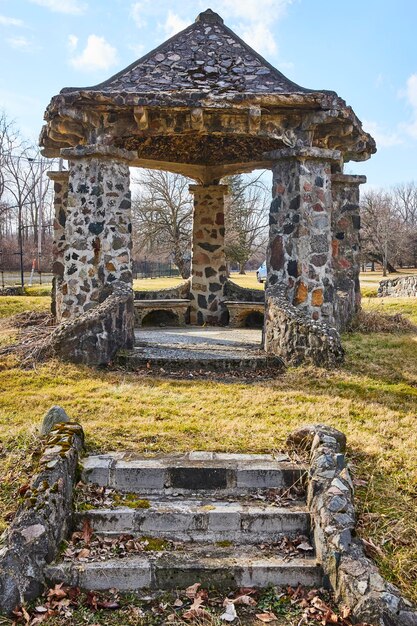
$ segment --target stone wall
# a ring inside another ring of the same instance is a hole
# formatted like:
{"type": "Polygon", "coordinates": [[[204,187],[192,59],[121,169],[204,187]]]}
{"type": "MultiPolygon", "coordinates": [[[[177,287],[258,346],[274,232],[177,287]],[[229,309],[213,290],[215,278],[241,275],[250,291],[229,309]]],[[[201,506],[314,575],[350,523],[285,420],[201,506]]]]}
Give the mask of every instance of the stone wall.
{"type": "Polygon", "coordinates": [[[53,350],[60,358],[76,363],[82,363],[88,365],[104,365],[110,363],[119,349],[132,349],[134,344],[134,324],[133,291],[125,283],[115,283],[113,287],[113,291],[104,302],[76,318],[59,325],[50,337],[53,350]]]}
{"type": "Polygon", "coordinates": [[[356,536],[355,526],[354,489],[345,458],[346,437],[335,429],[321,424],[308,426],[293,433],[288,440],[289,446],[310,454],[310,465],[308,476],[307,504],[312,517],[314,540],[318,559],[322,566],[325,576],[335,592],[337,602],[341,601],[351,608],[354,622],[365,622],[374,626],[417,626],[417,613],[410,603],[403,599],[398,589],[383,579],[374,563],[365,556],[362,542],[356,536]]]}
{"type": "Polygon", "coordinates": [[[129,155],[120,150],[97,146],[84,146],[74,149],[63,149],[62,156],[69,159],[69,175],[65,240],[64,269],[62,283],[62,309],[60,317],[64,319],[71,319],[93,309],[111,293],[113,284],[117,281],[132,285],[131,256],[131,199],[129,185],[129,167],[126,161],[129,155]]]}
{"type": "Polygon", "coordinates": [[[288,301],[315,321],[325,321],[332,327],[335,321],[334,314],[335,289],[333,279],[331,217],[332,205],[331,182],[331,162],[340,160],[340,153],[336,151],[313,148],[307,149],[285,149],[270,153],[270,157],[275,159],[273,170],[273,199],[270,210],[270,234],[267,258],[268,276],[268,285],[286,284],[288,301]]]}
{"type": "Polygon", "coordinates": [[[230,300],[249,302],[265,302],[265,293],[264,289],[251,289],[242,287],[233,282],[232,280],[228,279],[225,283],[224,289],[224,293],[225,299],[230,300]]]}
{"type": "Polygon", "coordinates": [[[79,455],[83,445],[83,430],[79,424],[71,423],[56,424],[46,440],[39,463],[39,473],[33,478],[15,517],[3,540],[4,544],[0,551],[0,611],[10,613],[18,606],[39,596],[44,591],[44,567],[56,557],[60,549],[61,543],[67,536],[71,526],[73,493],[79,455]]]}
{"type": "Polygon", "coordinates": [[[344,353],[338,332],[333,328],[322,322],[312,320],[305,311],[299,309],[289,302],[285,287],[277,285],[266,290],[266,302],[263,343],[265,351],[269,354],[280,357],[285,365],[299,365],[303,363],[311,363],[318,366],[333,368],[343,361],[344,353]]]}
{"type": "Polygon", "coordinates": [[[417,275],[412,275],[408,276],[403,276],[391,279],[384,280],[380,282],[378,290],[378,297],[384,297],[388,296],[395,297],[417,297],[417,275]]]}
{"type": "Polygon", "coordinates": [[[340,330],[346,329],[353,318],[359,312],[361,299],[359,278],[360,270],[360,220],[359,185],[366,182],[366,177],[341,174],[332,174],[332,187],[333,207],[331,224],[332,228],[332,252],[334,276],[335,298],[334,306],[336,327],[340,330]]]}
{"type": "Polygon", "coordinates": [[[190,319],[191,324],[201,325],[206,324],[222,325],[227,323],[227,311],[223,303],[224,297],[224,286],[227,279],[227,272],[224,245],[225,228],[224,223],[224,196],[228,189],[227,185],[190,185],[190,190],[194,195],[194,212],[192,254],[191,298],[190,319]]]}
{"type": "Polygon", "coordinates": [[[191,279],[187,279],[187,280],[173,287],[156,290],[134,290],[134,296],[135,300],[158,300],[181,299],[189,299],[190,293],[191,279]]]}

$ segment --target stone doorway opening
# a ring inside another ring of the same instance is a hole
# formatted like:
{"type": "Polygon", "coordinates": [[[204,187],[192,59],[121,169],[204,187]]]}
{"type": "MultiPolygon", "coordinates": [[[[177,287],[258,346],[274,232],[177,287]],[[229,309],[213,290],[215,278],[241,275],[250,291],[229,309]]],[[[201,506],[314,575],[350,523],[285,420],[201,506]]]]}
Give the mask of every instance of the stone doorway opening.
{"type": "Polygon", "coordinates": [[[159,327],[164,326],[171,327],[180,326],[179,318],[177,314],[171,311],[160,309],[155,310],[151,311],[144,316],[142,320],[142,327],[159,327]]]}

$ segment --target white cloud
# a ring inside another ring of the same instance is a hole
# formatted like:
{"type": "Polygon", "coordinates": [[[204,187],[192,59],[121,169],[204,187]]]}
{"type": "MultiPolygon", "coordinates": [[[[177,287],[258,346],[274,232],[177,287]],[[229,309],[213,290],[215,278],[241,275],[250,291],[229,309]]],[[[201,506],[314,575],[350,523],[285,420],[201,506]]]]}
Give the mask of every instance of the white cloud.
{"type": "Polygon", "coordinates": [[[382,148],[395,146],[404,143],[400,136],[396,131],[392,132],[387,132],[378,122],[367,120],[363,120],[363,126],[366,132],[368,132],[372,135],[376,142],[378,148],[382,148]]]}
{"type": "Polygon", "coordinates": [[[278,51],[278,47],[272,30],[274,23],[281,19],[285,14],[287,9],[293,2],[293,0],[238,0],[219,0],[218,11],[226,18],[233,18],[241,20],[238,26],[239,32],[244,40],[258,52],[268,55],[276,55],[278,51]]]}
{"type": "Polygon", "coordinates": [[[188,20],[184,20],[170,10],[169,11],[164,26],[165,33],[168,38],[174,35],[184,29],[188,26],[190,22],[188,20]]]}
{"type": "Polygon", "coordinates": [[[261,51],[265,54],[274,55],[277,51],[277,45],[274,37],[268,25],[260,21],[257,21],[250,25],[241,26],[242,39],[257,51],[261,51]]]}
{"type": "Polygon", "coordinates": [[[17,36],[15,37],[11,37],[6,39],[7,42],[12,48],[22,50],[27,50],[32,47],[30,42],[26,37],[22,36],[17,36]]]}
{"type": "Polygon", "coordinates": [[[117,60],[117,50],[103,38],[93,34],[88,37],[86,46],[80,54],[70,59],[70,64],[77,69],[85,71],[104,70],[109,68],[116,64],[117,60]]]}
{"type": "Polygon", "coordinates": [[[146,20],[144,20],[143,15],[144,11],[143,2],[136,2],[131,5],[130,12],[130,14],[134,21],[137,27],[140,28],[144,27],[146,24],[146,20]]]}
{"type": "Polygon", "coordinates": [[[29,0],[33,3],[44,7],[52,11],[66,14],[79,15],[84,13],[87,7],[88,6],[84,3],[77,0],[29,0]]]}
{"type": "Polygon", "coordinates": [[[0,14],[0,25],[5,26],[11,26],[20,27],[24,25],[23,21],[19,19],[5,16],[0,14]]]}
{"type": "Polygon", "coordinates": [[[406,129],[409,135],[417,140],[417,73],[410,75],[407,81],[406,91],[405,95],[408,102],[412,110],[412,120],[411,124],[407,125],[406,129]]]}

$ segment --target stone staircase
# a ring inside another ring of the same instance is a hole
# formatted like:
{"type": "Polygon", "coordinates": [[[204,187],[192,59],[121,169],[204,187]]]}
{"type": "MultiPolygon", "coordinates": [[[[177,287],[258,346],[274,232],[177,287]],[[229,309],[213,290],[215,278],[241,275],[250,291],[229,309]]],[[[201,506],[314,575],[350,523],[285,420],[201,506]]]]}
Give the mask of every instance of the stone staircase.
{"type": "Polygon", "coordinates": [[[120,536],[169,540],[169,548],[156,549],[136,554],[127,554],[122,558],[100,558],[86,562],[62,560],[48,566],[47,577],[51,583],[64,583],[86,589],[102,590],[115,588],[124,591],[183,589],[197,581],[206,586],[219,588],[244,587],[264,587],[268,585],[290,585],[321,586],[322,570],[311,550],[288,553],[279,548],[286,541],[310,534],[310,518],[303,499],[271,498],[271,494],[286,492],[296,483],[301,483],[305,468],[292,462],[286,455],[250,455],[196,452],[149,457],[120,453],[86,457],[83,464],[83,481],[144,498],[145,506],[134,508],[127,506],[92,508],[76,513],[74,521],[77,530],[81,530],[87,523],[98,537],[111,539],[120,536]]]}

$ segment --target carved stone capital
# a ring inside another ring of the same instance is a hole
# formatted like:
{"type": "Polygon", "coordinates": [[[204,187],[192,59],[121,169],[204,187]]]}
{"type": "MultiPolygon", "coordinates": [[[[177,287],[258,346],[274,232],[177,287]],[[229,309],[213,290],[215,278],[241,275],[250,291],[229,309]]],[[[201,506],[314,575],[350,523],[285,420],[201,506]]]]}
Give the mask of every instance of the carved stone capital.
{"type": "Polygon", "coordinates": [[[220,184],[208,185],[191,184],[189,187],[189,191],[195,195],[202,194],[217,194],[226,195],[229,189],[228,185],[220,184]]]}
{"type": "Polygon", "coordinates": [[[306,160],[312,159],[326,161],[341,161],[342,155],[339,150],[335,150],[312,147],[296,147],[294,148],[285,148],[269,152],[264,154],[264,158],[274,161],[293,159],[306,160]]]}
{"type": "Polygon", "coordinates": [[[331,179],[332,183],[332,186],[337,185],[341,185],[345,186],[347,185],[358,186],[367,182],[367,177],[362,175],[351,175],[338,173],[332,175],[331,179]]]}
{"type": "Polygon", "coordinates": [[[49,179],[55,182],[60,182],[64,183],[68,181],[69,175],[69,171],[67,170],[60,170],[58,171],[49,171],[46,173],[49,179]]]}
{"type": "Polygon", "coordinates": [[[111,146],[107,146],[98,144],[93,144],[91,145],[83,145],[72,148],[62,148],[60,153],[63,158],[72,160],[76,159],[97,158],[126,162],[133,162],[137,157],[137,152],[129,151],[111,146]]]}

